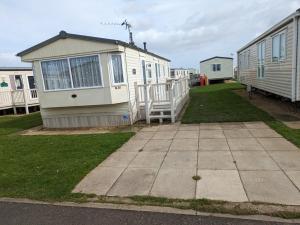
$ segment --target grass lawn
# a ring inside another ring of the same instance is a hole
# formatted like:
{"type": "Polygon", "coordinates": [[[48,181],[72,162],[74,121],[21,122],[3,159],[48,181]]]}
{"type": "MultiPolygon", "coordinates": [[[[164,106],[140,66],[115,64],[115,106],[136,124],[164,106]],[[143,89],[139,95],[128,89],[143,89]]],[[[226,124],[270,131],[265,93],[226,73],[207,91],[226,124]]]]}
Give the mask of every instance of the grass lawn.
{"type": "Polygon", "coordinates": [[[230,122],[262,121],[263,121],[287,139],[300,147],[300,130],[292,129],[288,127],[281,122],[275,119],[266,112],[258,108],[245,99],[233,92],[232,90],[244,88],[244,86],[238,83],[229,83],[227,84],[217,84],[199,88],[200,87],[192,88],[190,91],[190,102],[182,119],[182,123],[230,122]]]}
{"type": "Polygon", "coordinates": [[[9,197],[26,198],[52,201],[54,200],[59,201],[73,199],[82,195],[70,194],[73,188],[88,172],[94,168],[131,137],[134,133],[123,133],[84,135],[54,136],[21,136],[13,133],[27,128],[41,124],[40,114],[36,113],[28,116],[12,117],[0,117],[0,197],[9,197]]]}

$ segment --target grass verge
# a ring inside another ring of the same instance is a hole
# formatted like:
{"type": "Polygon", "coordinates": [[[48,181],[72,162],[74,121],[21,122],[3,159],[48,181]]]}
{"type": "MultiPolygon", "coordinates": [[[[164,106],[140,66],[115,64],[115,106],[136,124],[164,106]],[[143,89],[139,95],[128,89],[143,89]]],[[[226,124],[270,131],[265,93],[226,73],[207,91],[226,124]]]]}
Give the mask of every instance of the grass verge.
{"type": "Polygon", "coordinates": [[[203,199],[188,199],[184,200],[180,199],[173,199],[160,197],[140,196],[135,196],[126,198],[122,197],[115,197],[99,196],[92,199],[96,202],[120,204],[158,206],[176,208],[178,209],[193,210],[201,212],[214,213],[223,213],[235,215],[265,215],[284,218],[287,219],[293,219],[300,218],[300,208],[296,206],[296,207],[287,206],[283,205],[262,203],[258,202],[252,203],[248,202],[242,203],[238,203],[222,201],[203,199]]]}
{"type": "Polygon", "coordinates": [[[53,136],[25,136],[17,135],[13,133],[42,123],[38,113],[27,116],[9,117],[1,117],[0,120],[0,181],[0,197],[26,198],[39,200],[54,201],[59,201],[85,198],[81,195],[71,194],[73,188],[88,172],[94,168],[131,137],[134,133],[120,133],[79,135],[53,136]]]}

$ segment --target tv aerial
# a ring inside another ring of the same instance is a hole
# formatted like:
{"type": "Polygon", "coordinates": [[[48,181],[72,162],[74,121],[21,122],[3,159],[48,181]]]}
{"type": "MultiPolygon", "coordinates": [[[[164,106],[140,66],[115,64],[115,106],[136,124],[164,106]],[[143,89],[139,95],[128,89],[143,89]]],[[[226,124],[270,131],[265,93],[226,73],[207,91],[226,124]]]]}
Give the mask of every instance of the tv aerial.
{"type": "Polygon", "coordinates": [[[119,26],[124,26],[126,31],[127,30],[128,30],[129,38],[129,44],[134,45],[133,37],[132,32],[131,30],[132,26],[127,20],[126,18],[122,23],[108,22],[100,22],[101,25],[119,26]]]}

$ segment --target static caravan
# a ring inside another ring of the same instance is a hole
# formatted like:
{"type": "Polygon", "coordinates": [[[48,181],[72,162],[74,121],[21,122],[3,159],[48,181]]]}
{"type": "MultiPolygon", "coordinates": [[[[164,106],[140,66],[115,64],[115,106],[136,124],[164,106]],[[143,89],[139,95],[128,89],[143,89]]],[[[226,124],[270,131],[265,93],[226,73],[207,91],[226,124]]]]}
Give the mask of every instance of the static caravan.
{"type": "Polygon", "coordinates": [[[31,108],[37,109],[39,104],[35,83],[34,77],[33,75],[32,68],[26,67],[0,67],[0,110],[1,114],[5,114],[12,110],[16,114],[19,109],[22,110],[28,114],[31,108]]]}
{"type": "Polygon", "coordinates": [[[300,66],[299,47],[300,36],[299,32],[300,24],[299,18],[300,10],[299,8],[296,12],[290,15],[259,36],[255,39],[237,51],[238,57],[238,78],[240,82],[246,85],[250,85],[255,88],[271,93],[288,98],[292,101],[300,101],[300,87],[299,64],[300,66]]]}
{"type": "Polygon", "coordinates": [[[176,102],[169,99],[177,96],[169,93],[176,88],[176,84],[168,84],[170,60],[148,51],[145,44],[143,49],[136,46],[136,45],[117,40],[72,34],[62,31],[57,35],[47,40],[17,54],[25,62],[31,62],[34,68],[41,111],[44,127],[51,128],[94,127],[107,127],[133,124],[136,120],[146,119],[149,124],[151,119],[156,119],[175,118],[173,114],[177,108],[181,106],[182,97],[176,102]],[[164,112],[169,110],[173,110],[172,114],[164,112]]]}
{"type": "Polygon", "coordinates": [[[215,57],[209,58],[201,61],[200,64],[200,73],[206,75],[208,80],[208,84],[213,83],[219,82],[223,82],[226,80],[232,79],[233,77],[233,58],[228,57],[224,57],[216,56],[215,57]]]}
{"type": "Polygon", "coordinates": [[[170,73],[170,77],[173,78],[177,79],[180,78],[189,78],[190,74],[190,70],[189,69],[179,68],[171,68],[170,73]]]}

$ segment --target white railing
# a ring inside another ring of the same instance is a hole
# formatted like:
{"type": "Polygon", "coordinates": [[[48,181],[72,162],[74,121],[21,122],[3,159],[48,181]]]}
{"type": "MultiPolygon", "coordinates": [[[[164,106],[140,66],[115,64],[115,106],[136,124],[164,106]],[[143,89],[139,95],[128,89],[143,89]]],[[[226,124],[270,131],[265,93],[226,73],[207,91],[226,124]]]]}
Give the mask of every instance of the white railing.
{"type": "Polygon", "coordinates": [[[22,90],[6,91],[0,92],[0,107],[2,108],[6,107],[10,107],[22,105],[26,106],[32,104],[38,104],[38,97],[36,89],[26,89],[22,90]]]}
{"type": "Polygon", "coordinates": [[[177,108],[187,96],[189,91],[189,85],[188,78],[179,78],[181,79],[168,81],[165,83],[151,84],[151,83],[139,85],[136,85],[136,99],[138,110],[142,105],[145,110],[145,114],[147,123],[150,123],[150,116],[153,105],[164,105],[170,108],[172,122],[175,122],[175,118],[178,112],[177,108]]]}

